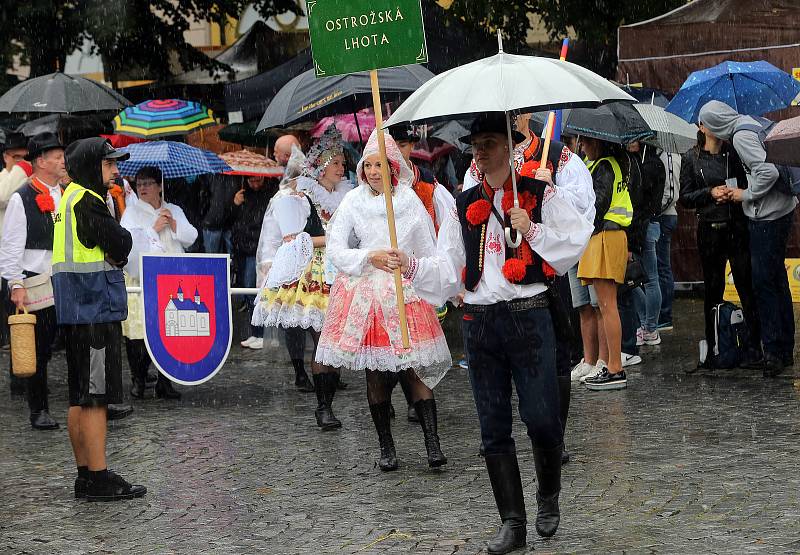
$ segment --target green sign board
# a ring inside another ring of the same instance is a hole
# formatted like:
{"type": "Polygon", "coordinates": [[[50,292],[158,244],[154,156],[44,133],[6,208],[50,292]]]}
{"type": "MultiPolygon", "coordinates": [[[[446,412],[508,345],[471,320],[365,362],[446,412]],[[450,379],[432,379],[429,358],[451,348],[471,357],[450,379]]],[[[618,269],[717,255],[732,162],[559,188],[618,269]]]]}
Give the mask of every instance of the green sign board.
{"type": "Polygon", "coordinates": [[[397,66],[424,63],[428,61],[426,44],[420,0],[307,0],[308,19],[316,77],[322,77],[397,66]]]}

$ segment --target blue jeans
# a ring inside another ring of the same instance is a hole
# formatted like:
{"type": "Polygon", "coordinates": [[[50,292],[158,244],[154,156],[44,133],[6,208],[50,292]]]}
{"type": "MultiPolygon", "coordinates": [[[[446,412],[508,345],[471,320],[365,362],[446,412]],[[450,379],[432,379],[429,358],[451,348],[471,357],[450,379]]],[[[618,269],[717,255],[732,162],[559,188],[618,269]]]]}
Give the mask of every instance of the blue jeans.
{"type": "Polygon", "coordinates": [[[793,211],[785,216],[773,221],[749,221],[753,288],[761,323],[761,338],[765,356],[773,358],[787,357],[793,354],[795,329],[792,301],[785,264],[787,244],[792,225],[793,211]]]}
{"type": "MultiPolygon", "coordinates": [[[[255,287],[257,278],[256,269],[256,261],[255,256],[242,256],[239,260],[239,264],[238,279],[240,287],[255,287]]],[[[263,337],[263,327],[251,325],[251,336],[258,337],[263,337]]],[[[251,318],[252,315],[255,296],[246,296],[246,301],[251,307],[250,312],[251,318]]]]}
{"type": "Polygon", "coordinates": [[[204,252],[216,254],[217,253],[232,253],[232,240],[230,230],[224,230],[202,229],[203,234],[204,252]]]}
{"type": "Polygon", "coordinates": [[[636,306],[642,328],[646,331],[651,332],[656,330],[662,301],[659,281],[656,250],[656,244],[660,235],[660,227],[658,223],[650,222],[647,229],[646,238],[641,260],[642,265],[647,277],[643,293],[639,287],[634,291],[636,306]]]}
{"type": "Polygon", "coordinates": [[[563,443],[556,365],[555,337],[549,308],[533,308],[521,310],[510,310],[505,302],[487,306],[484,312],[472,311],[467,305],[463,319],[463,328],[468,351],[469,373],[480,424],[482,439],[486,455],[515,453],[515,443],[512,437],[512,378],[519,398],[519,413],[527,428],[527,433],[536,448],[549,449],[557,447],[563,443]]]}
{"type": "Polygon", "coordinates": [[[659,217],[660,231],[660,236],[656,244],[656,249],[658,268],[659,282],[662,298],[660,313],[658,323],[672,323],[672,307],[674,296],[674,279],[671,267],[671,237],[673,232],[677,226],[677,215],[663,215],[659,217]]]}

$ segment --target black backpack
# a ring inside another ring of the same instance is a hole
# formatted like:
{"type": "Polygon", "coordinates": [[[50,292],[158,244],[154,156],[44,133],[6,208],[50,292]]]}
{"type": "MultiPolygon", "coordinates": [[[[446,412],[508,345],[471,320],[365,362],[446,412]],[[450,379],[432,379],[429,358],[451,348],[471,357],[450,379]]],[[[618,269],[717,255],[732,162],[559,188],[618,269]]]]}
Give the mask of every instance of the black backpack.
{"type": "MultiPolygon", "coordinates": [[[[786,165],[774,164],[779,173],[779,177],[773,186],[779,191],[787,195],[800,196],[800,168],[786,165]]],[[[735,129],[731,138],[731,144],[736,133],[743,130],[748,130],[757,133],[762,146],[766,150],[765,140],[767,136],[776,123],[766,118],[751,116],[758,123],[745,123],[738,125],[735,129]]],[[[751,170],[745,166],[748,175],[751,170]]]]}

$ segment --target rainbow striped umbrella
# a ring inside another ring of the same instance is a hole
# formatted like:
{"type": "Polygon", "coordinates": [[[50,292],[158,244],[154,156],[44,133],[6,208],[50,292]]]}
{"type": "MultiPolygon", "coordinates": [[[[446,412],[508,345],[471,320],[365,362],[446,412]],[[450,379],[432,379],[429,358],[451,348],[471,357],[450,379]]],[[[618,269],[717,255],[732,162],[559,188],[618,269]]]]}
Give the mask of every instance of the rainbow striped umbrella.
{"type": "Polygon", "coordinates": [[[147,101],[124,109],[113,120],[115,133],[150,139],[179,135],[185,135],[200,128],[217,124],[211,110],[197,102],[178,99],[158,99],[147,101]]]}

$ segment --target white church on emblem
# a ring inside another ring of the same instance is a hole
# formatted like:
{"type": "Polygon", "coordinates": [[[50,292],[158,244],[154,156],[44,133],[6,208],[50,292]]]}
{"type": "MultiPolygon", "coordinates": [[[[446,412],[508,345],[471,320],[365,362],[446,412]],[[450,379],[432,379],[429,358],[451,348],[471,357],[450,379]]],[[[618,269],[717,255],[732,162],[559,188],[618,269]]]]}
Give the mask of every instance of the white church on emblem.
{"type": "Polygon", "coordinates": [[[170,296],[170,300],[164,309],[166,337],[206,337],[210,335],[210,329],[209,312],[207,306],[201,301],[198,289],[196,288],[193,300],[185,299],[182,288],[179,284],[177,292],[177,299],[170,296]]]}

